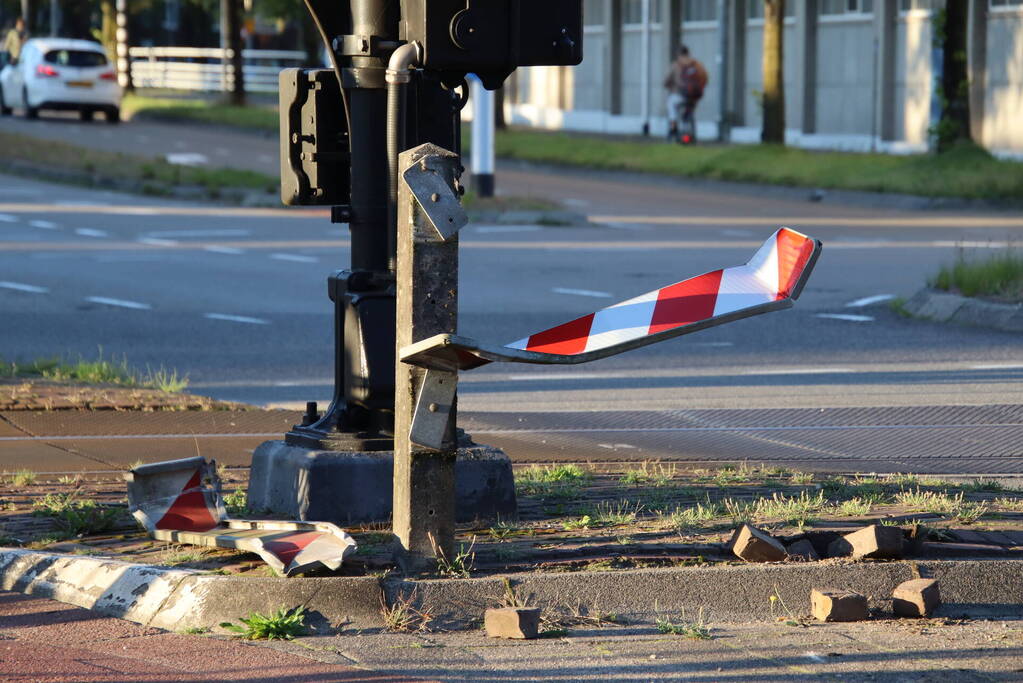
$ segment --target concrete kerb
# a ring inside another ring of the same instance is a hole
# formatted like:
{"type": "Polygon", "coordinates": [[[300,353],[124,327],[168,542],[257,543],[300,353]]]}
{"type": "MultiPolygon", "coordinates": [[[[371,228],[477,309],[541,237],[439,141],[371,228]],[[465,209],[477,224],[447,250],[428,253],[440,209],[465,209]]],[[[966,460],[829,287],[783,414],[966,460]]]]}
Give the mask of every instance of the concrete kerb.
{"type": "Polygon", "coordinates": [[[960,296],[942,291],[924,288],[904,303],[903,308],[912,316],[940,322],[951,322],[971,326],[983,327],[1013,332],[1023,332],[1023,304],[1001,304],[960,296]]]}
{"type": "MultiPolygon", "coordinates": [[[[210,627],[259,611],[305,606],[314,630],[333,628],[377,628],[384,625],[381,607],[381,588],[387,605],[409,599],[435,618],[433,625],[450,629],[478,628],[485,608],[498,606],[505,592],[504,577],[416,580],[339,577],[282,578],[215,575],[103,559],[17,549],[0,549],[0,588],[47,597],[112,616],[169,630],[210,627]]],[[[854,590],[869,597],[871,607],[889,610],[892,591],[901,582],[921,576],[940,580],[943,602],[937,616],[1018,616],[1023,610],[1023,562],[1016,560],[956,560],[952,561],[835,562],[695,567],[553,574],[525,573],[507,575],[517,597],[530,605],[575,614],[615,613],[633,621],[651,620],[656,614],[694,614],[702,608],[706,619],[744,622],[807,614],[812,587],[854,590]]]]}

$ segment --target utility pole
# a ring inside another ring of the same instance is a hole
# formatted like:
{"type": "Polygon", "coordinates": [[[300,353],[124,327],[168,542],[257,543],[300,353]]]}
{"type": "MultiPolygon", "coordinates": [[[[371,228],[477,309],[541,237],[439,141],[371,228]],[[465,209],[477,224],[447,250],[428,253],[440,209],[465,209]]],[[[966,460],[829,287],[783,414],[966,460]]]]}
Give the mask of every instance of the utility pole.
{"type": "Polygon", "coordinates": [[[130,51],[130,40],[128,22],[128,0],[116,0],[116,64],[119,84],[126,91],[134,90],[133,82],[131,74],[130,51]]]}
{"type": "Polygon", "coordinates": [[[471,166],[472,170],[471,187],[479,197],[493,197],[495,192],[495,154],[494,150],[496,121],[495,116],[495,92],[487,91],[477,77],[470,75],[470,99],[473,104],[473,120],[471,130],[471,166]]]}
{"type": "Polygon", "coordinates": [[[784,0],[764,0],[763,65],[763,117],[761,141],[767,143],[785,144],[785,115],[783,61],[784,0]]]}

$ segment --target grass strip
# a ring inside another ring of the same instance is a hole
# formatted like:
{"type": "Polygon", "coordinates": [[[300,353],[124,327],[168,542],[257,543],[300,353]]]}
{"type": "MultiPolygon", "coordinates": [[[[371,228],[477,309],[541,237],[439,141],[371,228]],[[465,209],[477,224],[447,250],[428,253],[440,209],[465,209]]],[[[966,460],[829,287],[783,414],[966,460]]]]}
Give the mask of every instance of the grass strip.
{"type": "MultiPolygon", "coordinates": [[[[618,139],[605,136],[508,128],[497,132],[494,151],[500,158],[601,169],[633,171],[726,181],[929,196],[1018,201],[1023,197],[1023,163],[996,159],[977,145],[964,144],[940,155],[928,154],[902,155],[809,150],[775,145],[705,145],[682,147],[657,140],[618,139]]],[[[124,111],[162,119],[194,121],[276,132],[279,127],[277,111],[272,105],[239,107],[201,99],[129,95],[125,100],[124,111]]],[[[470,154],[469,126],[463,126],[462,155],[470,154]]]]}
{"type": "Polygon", "coordinates": [[[175,165],[163,160],[92,149],[68,143],[0,132],[0,167],[4,166],[21,174],[37,174],[51,179],[49,171],[62,175],[58,179],[88,186],[106,186],[153,195],[170,195],[174,187],[189,186],[202,188],[209,197],[216,198],[225,190],[232,188],[276,193],[279,179],[253,171],[227,168],[206,168],[175,165]]]}
{"type": "Polygon", "coordinates": [[[954,263],[942,266],[936,276],[930,279],[928,284],[932,287],[943,290],[957,292],[970,297],[986,297],[1009,303],[1018,303],[1023,301],[1023,253],[1010,249],[978,256],[968,256],[964,250],[960,250],[954,263]]]}
{"type": "Polygon", "coordinates": [[[929,197],[954,197],[1019,201],[1023,194],[1023,163],[995,159],[983,149],[972,145],[961,145],[943,154],[891,155],[886,154],[815,151],[775,145],[712,145],[687,147],[651,141],[610,139],[605,137],[523,130],[508,130],[497,133],[494,151],[498,157],[536,162],[580,166],[594,169],[636,171],[715,180],[917,195],[929,197]]]}
{"type": "Polygon", "coordinates": [[[122,113],[127,117],[142,117],[152,119],[181,120],[267,131],[277,132],[279,126],[277,108],[272,105],[261,105],[238,106],[197,98],[164,97],[144,96],[136,94],[127,94],[122,101],[122,113]]]}
{"type": "Polygon", "coordinates": [[[155,369],[148,367],[143,371],[131,367],[123,356],[120,360],[106,359],[101,355],[95,360],[87,360],[80,357],[75,361],[70,361],[59,358],[38,359],[28,364],[8,363],[0,359],[0,377],[39,377],[59,381],[68,381],[89,384],[109,384],[130,387],[150,388],[169,393],[178,393],[188,387],[188,376],[180,376],[176,370],[169,370],[163,367],[155,369]]]}

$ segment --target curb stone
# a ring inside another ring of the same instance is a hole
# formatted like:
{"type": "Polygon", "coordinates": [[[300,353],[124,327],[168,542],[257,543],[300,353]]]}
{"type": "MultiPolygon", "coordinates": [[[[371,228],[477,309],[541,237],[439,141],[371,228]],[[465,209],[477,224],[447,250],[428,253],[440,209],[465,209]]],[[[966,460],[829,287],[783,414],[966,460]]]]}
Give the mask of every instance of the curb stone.
{"type": "MultiPolygon", "coordinates": [[[[779,616],[771,610],[773,594],[797,616],[808,612],[810,589],[822,584],[867,595],[871,608],[889,609],[893,588],[920,575],[941,582],[943,602],[937,616],[1018,616],[1023,610],[1023,560],[930,560],[883,562],[835,562],[699,567],[549,574],[529,573],[507,575],[518,597],[530,605],[573,613],[614,613],[633,620],[651,619],[652,615],[704,608],[709,618],[717,620],[758,621],[779,616]]],[[[336,627],[377,628],[384,625],[381,613],[381,581],[374,577],[271,578],[219,575],[90,557],[8,548],[0,549],[0,588],[54,599],[111,616],[169,630],[216,626],[256,611],[306,606],[313,631],[336,627]]],[[[472,579],[384,580],[383,592],[388,604],[411,597],[435,618],[434,626],[453,629],[477,628],[486,608],[499,606],[506,589],[503,576],[472,579]]]]}
{"type": "Polygon", "coordinates": [[[925,287],[919,291],[902,306],[913,317],[928,319],[939,322],[951,322],[969,326],[982,327],[1013,332],[1023,332],[1023,304],[1000,304],[961,296],[925,287]]]}

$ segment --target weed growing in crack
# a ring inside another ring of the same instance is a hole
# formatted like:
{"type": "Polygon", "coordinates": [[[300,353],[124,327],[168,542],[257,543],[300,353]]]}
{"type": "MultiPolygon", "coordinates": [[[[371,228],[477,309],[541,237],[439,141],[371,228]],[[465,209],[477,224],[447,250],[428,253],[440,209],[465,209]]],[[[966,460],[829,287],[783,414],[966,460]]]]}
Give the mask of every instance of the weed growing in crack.
{"type": "Polygon", "coordinates": [[[254,612],[247,617],[240,618],[241,625],[223,621],[220,626],[237,634],[242,638],[248,640],[291,640],[305,632],[304,622],[305,610],[303,606],[288,610],[282,607],[268,615],[254,612]]]}
{"type": "Polygon", "coordinates": [[[417,604],[417,594],[415,589],[407,595],[398,595],[392,605],[388,605],[385,596],[381,593],[380,601],[381,605],[381,612],[386,630],[394,632],[407,633],[428,632],[430,624],[434,618],[427,609],[417,604]]]}
{"type": "Polygon", "coordinates": [[[696,620],[687,620],[683,610],[680,620],[676,621],[668,617],[657,617],[656,622],[657,630],[661,633],[681,636],[689,639],[700,640],[706,640],[711,638],[711,631],[704,618],[703,608],[700,608],[696,620]]]}

